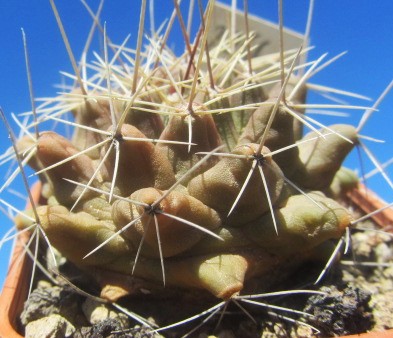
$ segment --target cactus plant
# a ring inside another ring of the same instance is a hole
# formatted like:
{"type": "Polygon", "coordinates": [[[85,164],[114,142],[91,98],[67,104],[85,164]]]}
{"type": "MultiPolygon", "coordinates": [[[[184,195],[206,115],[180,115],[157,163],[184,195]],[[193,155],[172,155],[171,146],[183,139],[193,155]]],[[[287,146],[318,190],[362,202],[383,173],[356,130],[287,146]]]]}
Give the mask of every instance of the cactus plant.
{"type": "Polygon", "coordinates": [[[195,42],[181,56],[175,56],[161,37],[148,38],[142,54],[140,33],[135,57],[122,47],[116,47],[111,60],[107,49],[111,45],[103,28],[104,53],[93,66],[96,74],[87,79],[75,63],[75,88],[53,100],[55,106],[47,113],[39,114],[28,128],[39,128],[36,136],[29,134],[20,138],[15,146],[22,159],[39,175],[47,203],[17,217],[18,230],[39,228],[48,243],[74,264],[94,277],[101,287],[101,297],[114,302],[126,295],[135,296],[146,290],[159,296],[174,290],[184,293],[198,292],[227,301],[256,288],[265,290],[277,280],[268,278],[284,270],[283,275],[304,261],[327,258],[326,248],[344,235],[354,218],[340,200],[347,186],[355,185],[358,179],[349,173],[350,182],[343,181],[343,160],[360,141],[359,128],[344,124],[325,126],[304,114],[308,78],[321,59],[307,65],[299,61],[304,53],[302,49],[261,56],[253,55],[253,40],[249,32],[233,34],[225,33],[217,43],[209,42],[207,32],[212,21],[213,2],[209,2],[195,42]],[[54,131],[42,131],[40,125],[48,119],[74,126],[73,136],[69,139],[54,131]],[[70,109],[75,122],[69,122],[63,116],[70,109]],[[311,130],[307,133],[303,131],[304,126],[311,130]]]}

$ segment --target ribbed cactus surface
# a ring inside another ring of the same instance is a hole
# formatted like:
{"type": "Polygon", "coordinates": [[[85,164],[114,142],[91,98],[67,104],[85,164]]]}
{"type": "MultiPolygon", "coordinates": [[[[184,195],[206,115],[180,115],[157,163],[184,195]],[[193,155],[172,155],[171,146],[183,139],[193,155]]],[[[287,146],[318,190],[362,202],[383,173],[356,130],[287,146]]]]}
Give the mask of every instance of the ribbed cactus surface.
{"type": "MultiPolygon", "coordinates": [[[[307,65],[299,62],[302,50],[255,56],[252,32],[233,34],[227,31],[214,44],[207,41],[204,29],[211,19],[211,7],[207,8],[204,22],[194,41],[182,56],[175,55],[159,36],[146,40],[141,55],[136,56],[121,47],[117,47],[109,60],[107,48],[92,66],[95,72],[89,79],[77,77],[76,88],[54,100],[57,106],[49,115],[40,115],[37,121],[52,120],[69,124],[62,116],[70,109],[74,118],[74,131],[71,140],[53,131],[40,131],[37,139],[25,136],[16,144],[21,154],[33,153],[27,163],[40,175],[47,204],[37,207],[40,225],[50,244],[76,265],[91,272],[101,284],[103,297],[114,300],[126,294],[138,293],[140,288],[163,290],[162,286],[184,290],[205,290],[219,298],[228,299],[242,292],[249,280],[261,280],[264,285],[272,272],[307,259],[314,259],[324,251],[330,240],[341,238],[351,221],[351,214],[335,199],[340,193],[340,170],[342,162],[358,141],[357,130],[349,125],[323,126],[303,114],[307,92],[307,65]],[[122,280],[112,278],[112,274],[128,276],[122,280]],[[304,125],[311,131],[305,134],[304,125]]],[[[18,227],[26,227],[29,223],[20,217],[18,227]]]]}

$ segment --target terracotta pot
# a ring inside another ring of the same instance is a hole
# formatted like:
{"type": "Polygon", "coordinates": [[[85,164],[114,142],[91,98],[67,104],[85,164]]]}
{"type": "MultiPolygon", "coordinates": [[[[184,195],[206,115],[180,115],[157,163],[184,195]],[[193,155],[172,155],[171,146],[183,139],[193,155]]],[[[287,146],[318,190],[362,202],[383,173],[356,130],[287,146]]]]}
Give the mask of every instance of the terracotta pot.
{"type": "MultiPolygon", "coordinates": [[[[30,280],[30,274],[32,267],[32,262],[28,255],[24,254],[24,249],[29,239],[29,234],[26,232],[20,234],[16,239],[7,276],[0,296],[0,338],[22,338],[23,336],[18,333],[17,326],[18,326],[17,319],[22,312],[24,303],[28,295],[29,284],[30,280]]],[[[39,202],[41,194],[41,183],[37,182],[31,189],[33,200],[37,203],[39,202]]],[[[31,206],[28,202],[27,209],[31,206]]]]}
{"type": "Polygon", "coordinates": [[[369,332],[357,335],[353,335],[342,337],[343,338],[392,338],[393,336],[393,329],[389,329],[391,330],[381,331],[379,331],[369,332]]]}
{"type": "MultiPolygon", "coordinates": [[[[358,188],[351,191],[348,194],[349,199],[366,214],[370,213],[381,208],[386,207],[386,202],[382,201],[381,198],[371,191],[366,188],[363,184],[359,184],[358,188]]],[[[388,208],[383,210],[383,211],[372,216],[373,221],[386,231],[393,232],[393,208],[388,208]]],[[[393,329],[389,329],[391,330],[369,332],[361,334],[345,336],[344,338],[384,338],[393,337],[393,329]]]]}
{"type": "MultiPolygon", "coordinates": [[[[22,311],[24,302],[27,298],[32,262],[26,255],[20,256],[23,254],[24,246],[27,242],[29,238],[29,234],[25,233],[18,236],[14,249],[8,273],[0,298],[0,338],[24,338],[17,330],[17,319],[22,311]]],[[[353,204],[358,207],[366,213],[383,207],[387,204],[381,200],[376,194],[366,189],[362,184],[356,189],[352,190],[348,195],[353,204]]],[[[380,226],[385,228],[389,231],[392,231],[393,225],[393,210],[389,207],[371,218],[380,226]]],[[[344,336],[346,338],[384,338],[393,337],[393,329],[380,332],[369,332],[357,335],[344,336]]],[[[41,184],[36,184],[32,189],[32,194],[35,201],[39,201],[41,188],[41,184]]]]}
{"type": "MultiPolygon", "coordinates": [[[[386,202],[382,201],[381,198],[361,184],[359,184],[357,189],[351,190],[348,194],[348,196],[355,206],[359,207],[365,214],[371,213],[375,210],[380,209],[387,206],[386,202]]],[[[380,227],[389,232],[393,232],[393,208],[387,208],[382,212],[378,213],[372,216],[373,221],[379,225],[380,227]]]]}

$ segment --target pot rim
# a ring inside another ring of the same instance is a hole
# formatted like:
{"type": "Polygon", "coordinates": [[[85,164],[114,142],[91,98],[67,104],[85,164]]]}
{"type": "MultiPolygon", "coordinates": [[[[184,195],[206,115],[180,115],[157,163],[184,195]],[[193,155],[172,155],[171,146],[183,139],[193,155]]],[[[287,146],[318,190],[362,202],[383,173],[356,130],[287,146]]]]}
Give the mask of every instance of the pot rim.
{"type": "MultiPolygon", "coordinates": [[[[16,328],[18,324],[17,319],[18,315],[22,312],[25,301],[28,295],[29,285],[29,277],[32,266],[32,262],[28,255],[26,255],[25,246],[29,240],[30,236],[28,232],[21,232],[14,240],[14,245],[10,262],[6,278],[0,296],[0,337],[9,338],[23,338],[23,336],[18,333],[16,328]]],[[[31,194],[35,203],[39,202],[41,195],[41,182],[36,182],[31,189],[31,194]]],[[[29,201],[26,206],[26,210],[32,206],[29,201]]]]}

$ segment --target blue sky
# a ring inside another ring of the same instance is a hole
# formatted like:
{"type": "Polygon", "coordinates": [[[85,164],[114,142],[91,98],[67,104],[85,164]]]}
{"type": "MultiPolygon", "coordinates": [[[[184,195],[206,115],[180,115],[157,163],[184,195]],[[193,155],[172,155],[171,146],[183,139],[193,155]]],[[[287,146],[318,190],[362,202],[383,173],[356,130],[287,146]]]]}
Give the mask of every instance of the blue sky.
{"type": "MultiPolygon", "coordinates": [[[[343,51],[348,51],[347,55],[316,76],[312,82],[326,85],[359,93],[376,99],[393,78],[392,62],[393,58],[393,0],[372,1],[368,0],[326,1],[316,0],[314,16],[311,33],[311,44],[317,47],[310,53],[310,59],[315,59],[327,51],[331,57],[343,51]]],[[[8,117],[12,112],[20,113],[31,109],[25,69],[21,27],[25,30],[28,42],[35,97],[55,95],[56,91],[54,84],[60,83],[59,70],[72,72],[69,61],[48,1],[12,1],[0,0],[0,77],[0,105],[8,117]]],[[[107,31],[112,40],[119,43],[130,33],[132,34],[130,46],[133,46],[137,32],[139,5],[135,8],[132,4],[138,2],[129,0],[106,1],[101,19],[107,22],[107,31]]],[[[393,93],[390,93],[365,127],[362,134],[385,140],[385,144],[367,143],[382,163],[393,156],[393,93]]],[[[89,16],[78,0],[58,0],[57,3],[75,54],[79,58],[91,23],[89,16]]],[[[293,1],[285,0],[284,5],[284,17],[285,25],[300,32],[304,31],[309,1],[303,0],[293,1]]],[[[249,12],[277,22],[276,0],[249,0],[249,12]]],[[[393,201],[393,191],[378,177],[369,180],[369,185],[388,202],[393,201]]],[[[156,23],[170,15],[173,1],[156,1],[156,23]]],[[[0,252],[0,286],[6,271],[10,245],[6,245],[0,252]]],[[[0,196],[21,208],[24,204],[23,200],[7,192],[0,196]]],[[[358,124],[362,111],[351,112],[351,119],[340,119],[338,122],[358,124]]],[[[1,153],[8,147],[4,126],[0,125],[1,153]]],[[[2,221],[0,227],[0,236],[11,227],[11,222],[4,216],[0,215],[2,221]]],[[[359,168],[358,156],[352,155],[347,165],[352,168],[359,168]]],[[[181,50],[181,37],[177,35],[172,37],[170,44],[181,50]]],[[[364,162],[365,172],[373,167],[366,158],[364,162]]],[[[6,175],[7,169],[4,165],[0,170],[0,177],[6,175]]],[[[317,103],[320,98],[310,94],[310,100],[317,103]]],[[[348,100],[354,104],[368,104],[357,100],[348,100]]],[[[88,1],[95,10],[97,1],[88,1]]],[[[388,171],[392,177],[393,171],[391,167],[388,171]]],[[[24,195],[23,187],[19,187],[24,195]]],[[[243,3],[239,0],[239,7],[243,3]]],[[[147,21],[146,28],[150,27],[147,21]]]]}

